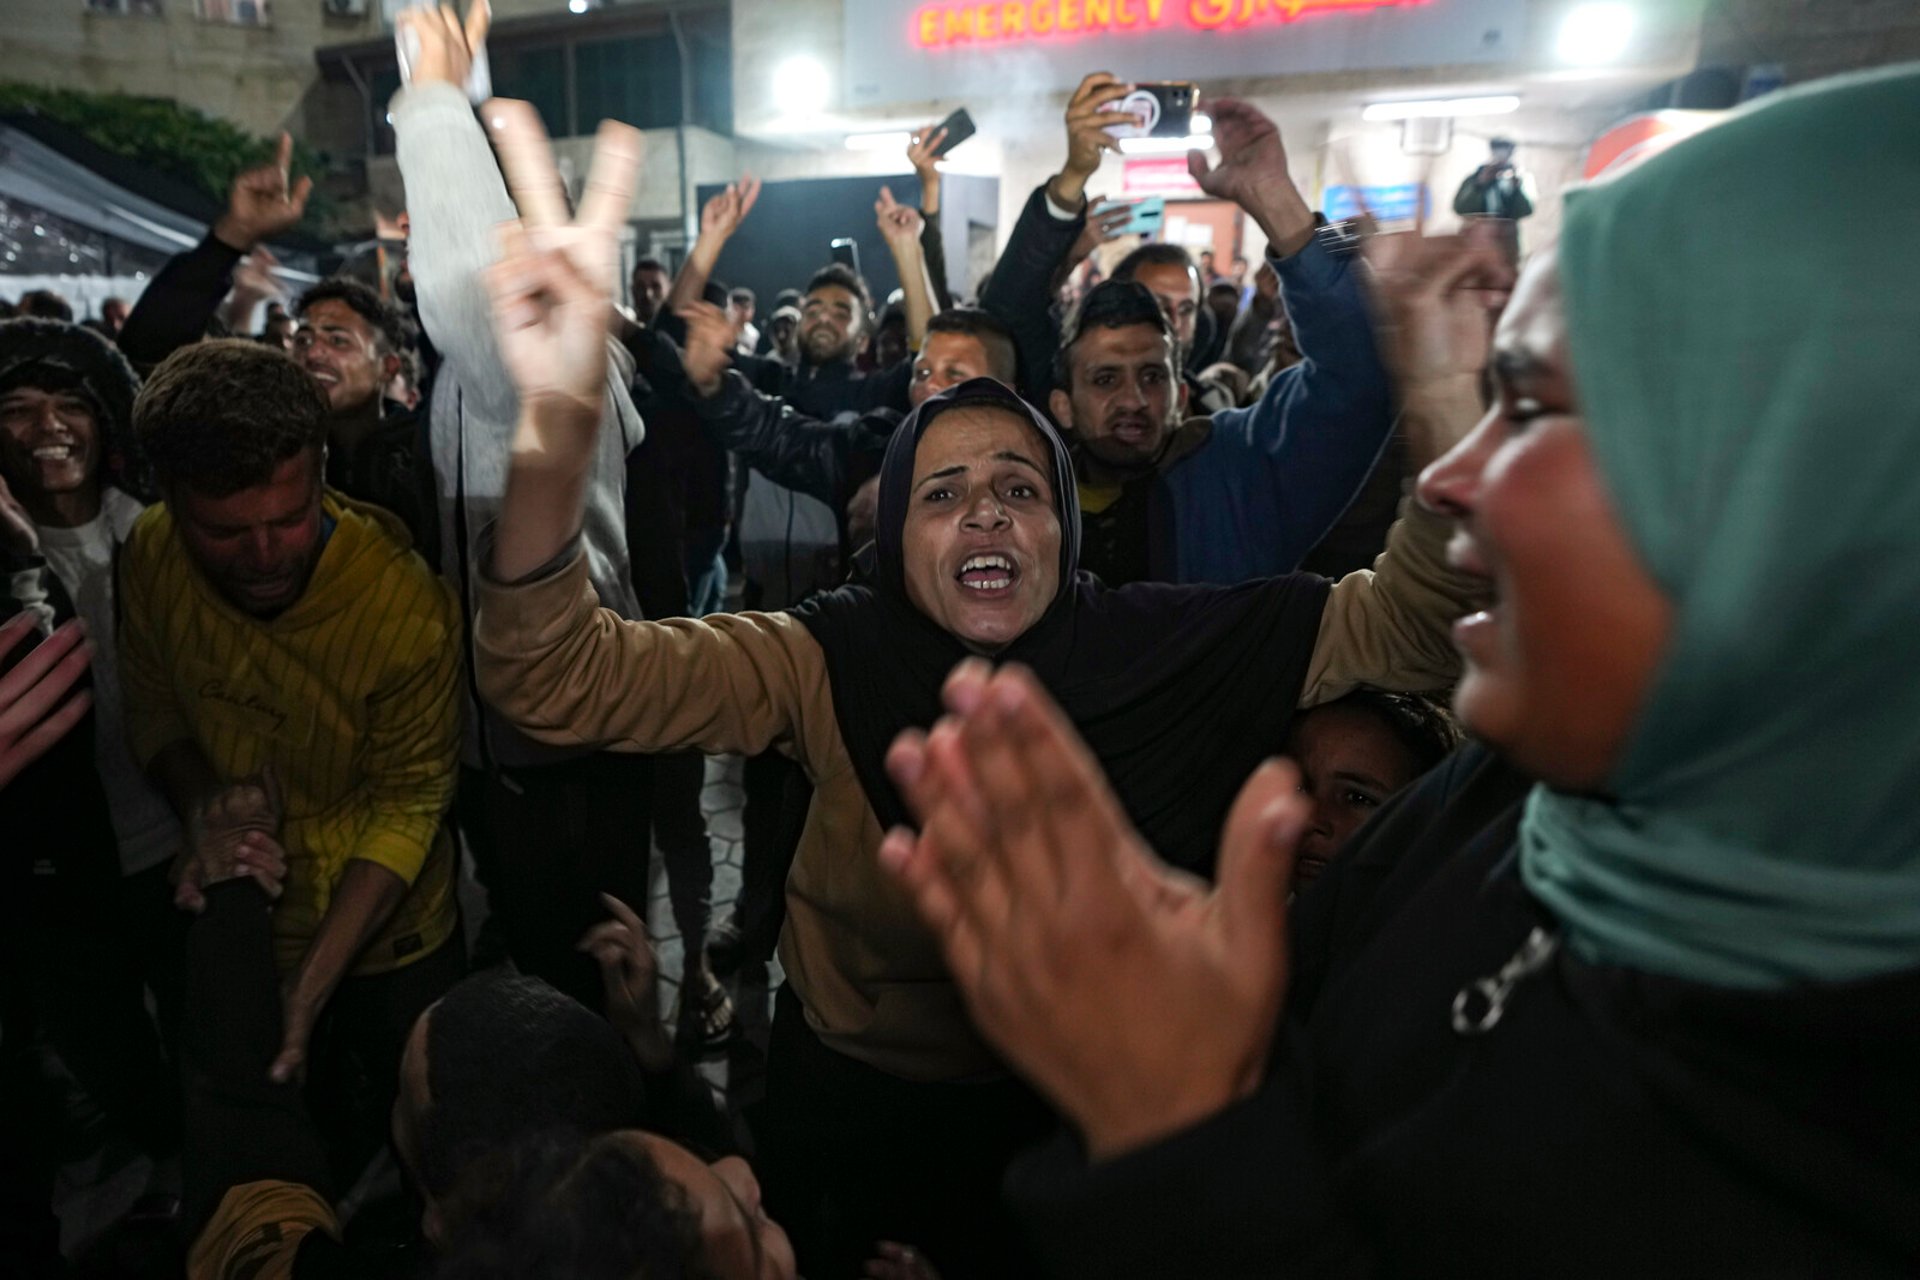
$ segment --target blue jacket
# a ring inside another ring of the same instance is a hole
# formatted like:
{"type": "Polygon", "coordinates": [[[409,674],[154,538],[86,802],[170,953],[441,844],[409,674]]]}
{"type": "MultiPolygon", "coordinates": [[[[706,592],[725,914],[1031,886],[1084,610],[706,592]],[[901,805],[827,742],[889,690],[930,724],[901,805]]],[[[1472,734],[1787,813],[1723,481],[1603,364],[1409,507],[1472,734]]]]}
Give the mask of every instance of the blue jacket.
{"type": "Polygon", "coordinates": [[[1334,249],[1322,234],[1290,258],[1268,257],[1280,277],[1282,295],[1304,361],[1277,374],[1254,406],[1224,410],[1181,428],[1209,432],[1204,443],[1186,453],[1174,448],[1156,481],[1156,500],[1167,504],[1170,520],[1153,522],[1156,530],[1171,526],[1171,580],[1184,583],[1228,583],[1291,572],[1337,522],[1368,477],[1390,437],[1395,416],[1391,383],[1379,356],[1369,307],[1354,255],[1334,249]]]}
{"type": "MultiPolygon", "coordinates": [[[[1395,416],[1391,383],[1379,357],[1370,310],[1354,254],[1325,229],[1291,258],[1270,257],[1304,362],[1275,375],[1258,404],[1189,420],[1176,432],[1154,481],[1149,518],[1151,578],[1164,581],[1226,584],[1293,571],[1336,523],[1365,482],[1389,439],[1395,416]]],[[[1032,193],[981,303],[1013,329],[1020,352],[1023,395],[1043,407],[1051,384],[1051,354],[1060,337],[1050,310],[1052,269],[1076,240],[1085,218],[1061,219],[1049,211],[1044,186],[1032,193]]]]}

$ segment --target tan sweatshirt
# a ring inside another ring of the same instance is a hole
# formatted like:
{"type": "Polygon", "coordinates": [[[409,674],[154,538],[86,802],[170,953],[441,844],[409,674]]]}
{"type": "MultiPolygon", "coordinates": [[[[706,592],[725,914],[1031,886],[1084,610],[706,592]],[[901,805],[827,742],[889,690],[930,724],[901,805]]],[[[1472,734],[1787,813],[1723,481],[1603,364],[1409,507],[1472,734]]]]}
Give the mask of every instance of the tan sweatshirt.
{"type": "MultiPolygon", "coordinates": [[[[577,554],[563,569],[529,583],[505,587],[477,574],[476,673],[484,697],[537,741],[649,753],[686,749],[752,755],[773,747],[799,761],[815,785],[815,794],[787,886],[788,908],[779,955],[817,1033],[833,1049],[895,1075],[922,1080],[950,1080],[996,1072],[1002,1065],[972,1029],[934,941],[876,861],[883,831],[862,789],[838,729],[823,652],[801,622],[787,614],[714,615],[702,620],[631,622],[600,606],[577,554]]],[[[1361,684],[1402,691],[1430,691],[1450,686],[1460,669],[1449,626],[1473,606],[1476,582],[1446,569],[1443,554],[1451,524],[1411,505],[1374,569],[1354,573],[1334,584],[1327,600],[1302,697],[1304,707],[1338,698],[1361,684]]]]}

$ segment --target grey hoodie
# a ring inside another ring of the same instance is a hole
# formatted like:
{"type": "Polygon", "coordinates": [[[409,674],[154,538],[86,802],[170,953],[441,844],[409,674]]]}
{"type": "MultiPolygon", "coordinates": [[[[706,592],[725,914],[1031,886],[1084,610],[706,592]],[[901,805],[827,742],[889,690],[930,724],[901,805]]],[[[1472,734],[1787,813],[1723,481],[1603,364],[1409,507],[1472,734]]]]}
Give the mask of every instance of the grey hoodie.
{"type": "MultiPolygon", "coordinates": [[[[435,83],[402,89],[392,101],[392,117],[411,224],[408,253],[423,326],[443,360],[431,398],[432,465],[443,540],[443,573],[458,594],[471,629],[476,597],[469,580],[478,535],[498,514],[508,470],[510,443],[518,412],[517,394],[497,348],[482,273],[497,257],[496,226],[517,216],[489,143],[464,94],[457,86],[435,83]]],[[[618,354],[609,367],[604,415],[581,528],[589,575],[602,604],[629,619],[642,616],[631,580],[624,516],[625,456],[643,440],[643,426],[621,375],[626,354],[609,335],[610,348],[618,354]]],[[[489,710],[468,719],[466,762],[528,766],[577,755],[533,744],[489,710]]]]}

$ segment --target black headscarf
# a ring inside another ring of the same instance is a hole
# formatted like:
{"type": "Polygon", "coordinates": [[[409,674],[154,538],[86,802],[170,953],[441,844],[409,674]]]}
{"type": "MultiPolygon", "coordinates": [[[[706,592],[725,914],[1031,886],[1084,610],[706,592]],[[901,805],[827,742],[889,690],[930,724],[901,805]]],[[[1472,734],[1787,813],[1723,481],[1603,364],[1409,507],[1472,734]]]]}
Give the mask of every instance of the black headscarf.
{"type": "Polygon", "coordinates": [[[968,650],[910,603],[905,584],[903,537],[918,442],[940,414],[956,407],[997,407],[1029,421],[1052,452],[1055,502],[1062,531],[1059,593],[1041,620],[995,658],[1029,665],[1102,761],[1117,794],[1152,847],[1173,864],[1210,873],[1221,826],[1234,795],[1261,761],[1281,748],[1305,678],[1326,596],[1326,580],[1308,574],[1262,580],[1231,587],[1138,584],[1111,590],[1077,569],[1081,510],[1066,444],[1045,417],[996,381],[980,377],[930,399],[900,424],[882,463],[878,500],[876,586],[846,586],[793,610],[824,650],[838,725],[866,795],[884,826],[912,820],[884,770],[885,753],[902,729],[930,727],[941,714],[940,686],[968,650]]]}

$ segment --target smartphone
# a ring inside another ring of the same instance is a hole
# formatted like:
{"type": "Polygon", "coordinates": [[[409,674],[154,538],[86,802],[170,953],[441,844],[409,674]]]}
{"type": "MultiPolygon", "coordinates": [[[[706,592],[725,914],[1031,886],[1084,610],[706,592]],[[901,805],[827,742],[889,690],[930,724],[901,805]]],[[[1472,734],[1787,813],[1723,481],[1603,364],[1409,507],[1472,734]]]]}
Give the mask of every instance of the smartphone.
{"type": "Polygon", "coordinates": [[[1107,131],[1117,138],[1183,138],[1191,135],[1193,115],[1198,105],[1199,91],[1194,82],[1143,82],[1136,85],[1126,97],[1111,105],[1106,109],[1134,114],[1142,123],[1125,123],[1107,126],[1107,131]]]}
{"type": "Polygon", "coordinates": [[[860,271],[858,245],[853,238],[842,237],[833,239],[830,243],[832,261],[849,266],[857,275],[860,271]]]}
{"type": "Polygon", "coordinates": [[[967,109],[963,107],[954,112],[932,130],[931,134],[938,134],[943,128],[947,135],[933,154],[937,157],[944,157],[961,143],[975,135],[976,127],[967,109]]]}
{"type": "MultiPolygon", "coordinates": [[[[473,52],[465,90],[471,104],[478,106],[493,96],[487,51],[484,44],[473,52]]],[[[395,26],[396,55],[402,87],[410,86],[412,65],[418,54],[417,40],[411,32],[395,26]]],[[[398,12],[414,9],[436,10],[440,0],[406,0],[400,6],[398,12]]]]}
{"type": "MultiPolygon", "coordinates": [[[[1162,228],[1165,212],[1165,198],[1157,195],[1144,198],[1132,204],[1132,216],[1118,234],[1125,235],[1133,234],[1154,235],[1162,228]]],[[[1090,216],[1096,216],[1126,205],[1125,201],[1104,201],[1090,210],[1090,216]]]]}

